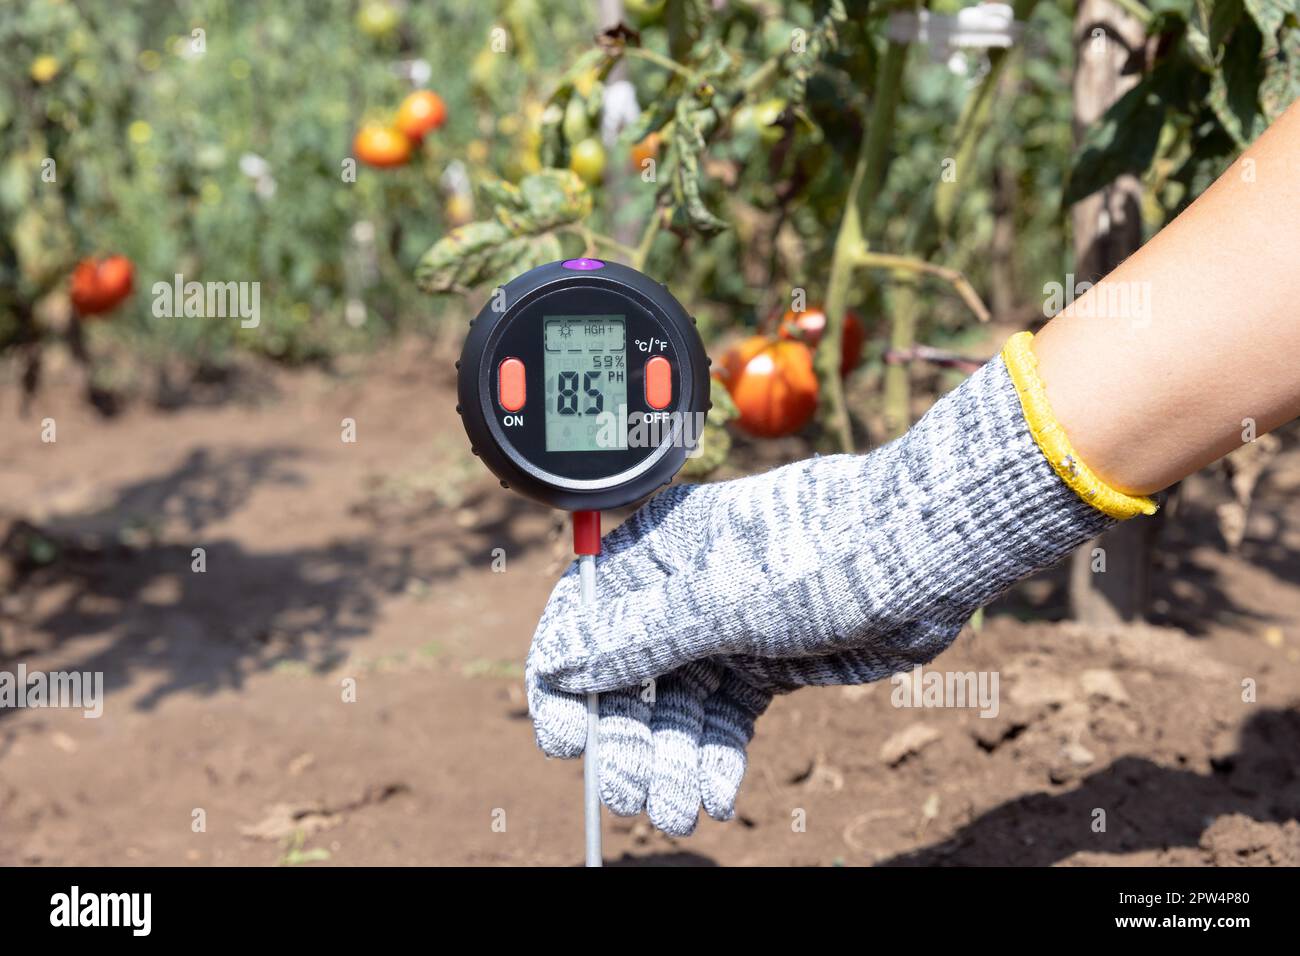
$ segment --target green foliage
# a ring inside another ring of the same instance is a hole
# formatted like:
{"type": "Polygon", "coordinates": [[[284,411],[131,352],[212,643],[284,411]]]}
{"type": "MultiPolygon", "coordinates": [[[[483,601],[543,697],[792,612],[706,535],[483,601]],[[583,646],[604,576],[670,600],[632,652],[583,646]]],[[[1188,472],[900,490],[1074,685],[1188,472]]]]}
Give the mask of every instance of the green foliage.
{"type": "MultiPolygon", "coordinates": [[[[801,288],[811,304],[826,301],[858,156],[879,105],[893,96],[877,87],[889,57],[883,26],[890,10],[912,6],[851,0],[776,0],[770,3],[645,0],[627,4],[629,29],[596,36],[593,9],[556,0],[494,0],[489,4],[387,0],[287,0],[274,4],[232,4],[223,0],[80,2],[29,0],[0,16],[0,348],[51,339],[72,267],[81,256],[120,251],[136,264],[136,294],[87,336],[107,379],[126,382],[179,356],[205,366],[245,349],[290,362],[325,359],[467,310],[429,307],[417,291],[460,292],[490,286],[531,265],[583,251],[623,259],[671,282],[706,328],[724,333],[769,323],[801,288]],[[449,119],[400,169],[358,168],[354,183],[343,174],[355,131],[366,120],[384,120],[411,89],[410,64],[422,59],[434,70],[428,84],[448,103],[449,119]],[[154,316],[151,288],[178,275],[192,282],[260,282],[261,324],[154,316]],[[610,151],[604,185],[585,186],[568,169],[575,144],[599,135],[607,85],[621,76],[633,84],[643,114],[610,151]],[[628,149],[653,131],[661,138],[652,178],[629,171],[628,149]]],[[[1177,213],[1300,94],[1300,33],[1294,0],[1152,0],[1139,82],[1074,149],[1071,129],[1072,3],[1016,0],[1022,14],[1030,11],[1028,51],[936,57],[916,43],[901,60],[901,96],[879,130],[863,239],[875,250],[922,257],[963,272],[977,290],[990,287],[995,226],[1014,235],[1011,256],[1021,290],[1035,289],[1069,267],[1064,207],[1127,172],[1143,176],[1157,217],[1177,213]],[[963,149],[952,189],[939,179],[963,149]],[[982,82],[993,63],[1005,66],[995,85],[982,82]]],[[[969,311],[929,279],[920,285],[919,336],[953,340],[969,325],[969,311]]],[[[886,338],[885,275],[860,272],[847,291],[876,339],[886,338]]],[[[968,0],[932,0],[932,12],[953,13],[968,0]]]]}
{"type": "MultiPolygon", "coordinates": [[[[128,382],[147,364],[182,355],[196,364],[221,363],[236,348],[290,361],[324,359],[432,320],[410,277],[420,254],[451,226],[441,209],[451,195],[441,177],[449,162],[459,158],[474,176],[494,157],[521,152],[511,137],[498,135],[494,115],[469,109],[475,87],[468,63],[489,45],[495,10],[475,4],[412,4],[382,0],[287,0],[274,4],[232,4],[219,0],[124,0],[78,3],[33,0],[8,7],[0,20],[0,346],[50,336],[59,324],[41,322],[42,305],[63,297],[71,268],[81,256],[120,251],[136,265],[136,294],[92,332],[99,360],[128,363],[105,377],[128,382]],[[410,64],[419,59],[433,67],[429,84],[450,105],[449,119],[400,170],[358,166],[354,182],[343,176],[355,132],[365,119],[386,119],[411,89],[410,64]],[[218,318],[171,319],[153,315],[151,287],[180,273],[187,281],[260,282],[261,323],[256,329],[218,318]],[[52,78],[38,82],[33,67],[41,56],[52,56],[59,66],[52,78]],[[54,182],[40,178],[45,160],[53,161],[54,182]]],[[[532,62],[534,74],[559,61],[554,37],[577,38],[582,21],[555,9],[526,23],[527,39],[494,59],[532,62]],[[543,53],[525,59],[520,48],[532,44],[543,53]]],[[[519,70],[509,69],[501,86],[508,89],[519,70]]]]}
{"type": "Polygon", "coordinates": [[[700,437],[696,456],[688,458],[682,469],[681,475],[688,480],[704,478],[726,462],[731,449],[731,437],[726,428],[726,423],[738,417],[739,412],[726,387],[716,378],[710,378],[710,407],[700,437]]]}
{"type": "Polygon", "coordinates": [[[1155,196],[1168,217],[1182,210],[1225,167],[1235,153],[1249,146],[1300,94],[1300,25],[1294,0],[1165,0],[1153,6],[1148,49],[1155,51],[1139,83],[1115,104],[1090,132],[1075,160],[1064,201],[1068,204],[1098,190],[1120,174],[1147,174],[1155,196]]]}
{"type": "MultiPolygon", "coordinates": [[[[728,202],[752,204],[759,215],[779,213],[788,222],[798,215],[807,239],[821,247],[837,221],[839,200],[847,181],[842,159],[861,129],[861,118],[844,109],[846,98],[860,106],[865,100],[848,70],[872,61],[874,53],[860,46],[844,56],[837,49],[847,16],[840,1],[812,5],[789,2],[775,19],[741,3],[713,11],[688,0],[668,0],[662,18],[653,17],[638,38],[610,34],[574,59],[550,93],[539,119],[539,158],[547,167],[565,166],[573,146],[598,128],[605,81],[615,64],[623,60],[643,106],[641,121],[624,133],[622,149],[656,131],[664,142],[653,183],[635,182],[625,197],[624,218],[654,223],[646,237],[652,242],[662,221],[677,238],[708,242],[704,254],[691,259],[692,276],[675,275],[684,292],[749,304],[757,291],[735,268],[736,242],[728,202]],[[788,176],[800,182],[818,180],[818,188],[794,191],[779,201],[773,194],[774,178],[788,176]],[[722,185],[708,167],[715,160],[738,173],[740,183],[722,185]],[[798,28],[802,42],[796,51],[790,40],[798,28]],[[765,107],[771,123],[758,121],[765,107]]],[[[453,244],[440,242],[423,259],[422,278],[435,263],[438,281],[423,280],[427,289],[444,289],[468,275],[484,282],[492,269],[482,267],[483,246],[505,239],[496,229],[477,230],[478,243],[461,245],[466,267],[448,261],[453,244]]],[[[663,243],[640,250],[621,250],[655,271],[659,255],[673,255],[663,243]]],[[[588,222],[593,233],[612,225],[599,202],[588,222]]]]}
{"type": "Polygon", "coordinates": [[[500,180],[485,182],[480,188],[485,199],[492,205],[496,219],[460,226],[432,246],[421,259],[415,271],[420,287],[427,292],[463,291],[482,284],[502,284],[513,275],[561,257],[560,230],[591,215],[593,200],[580,178],[569,170],[547,170],[526,177],[518,187],[500,180]]]}

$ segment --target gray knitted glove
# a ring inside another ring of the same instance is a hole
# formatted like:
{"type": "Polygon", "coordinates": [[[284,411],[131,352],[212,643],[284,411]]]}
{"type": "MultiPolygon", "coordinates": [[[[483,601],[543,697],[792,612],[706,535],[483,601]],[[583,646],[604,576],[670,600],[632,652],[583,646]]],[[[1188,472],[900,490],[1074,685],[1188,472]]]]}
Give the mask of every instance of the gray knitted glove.
{"type": "MultiPolygon", "coordinates": [[[[698,661],[642,687],[621,689],[601,695],[599,777],[602,802],[614,813],[627,817],[645,810],[654,826],[674,836],[693,833],[701,804],[711,817],[722,822],[734,818],[736,798],[747,767],[746,748],[754,733],[755,724],[775,695],[804,686],[842,682],[844,674],[867,674],[868,668],[854,651],[832,657],[767,661],[755,658],[730,658],[728,667],[712,661],[698,661]]],[[[586,708],[584,696],[551,689],[529,667],[526,677],[529,707],[539,747],[549,756],[565,758],[581,757],[585,748],[586,708]]]]}
{"type": "Polygon", "coordinates": [[[653,822],[670,833],[690,832],[700,803],[718,820],[731,817],[754,724],[774,694],[809,685],[865,683],[928,661],[949,645],[969,616],[1012,584],[1060,559],[1113,522],[1060,481],[1032,438],[1004,362],[998,357],[941,400],[902,438],[870,455],[816,458],[738,481],[672,488],[654,499],[606,538],[598,565],[596,608],[579,607],[576,565],[558,583],[536,633],[529,659],[530,699],[539,742],[547,753],[572,757],[581,752],[585,711],[580,692],[625,688],[603,697],[601,776],[604,801],[618,813],[636,813],[644,800],[653,822]],[[655,703],[643,703],[628,686],[664,673],[655,703]]]}
{"type": "MultiPolygon", "coordinates": [[[[754,688],[720,666],[700,660],[640,687],[620,689],[600,696],[599,778],[602,802],[615,814],[626,816],[646,811],[653,825],[672,835],[685,836],[694,830],[701,804],[714,819],[727,820],[734,815],[735,800],[745,769],[745,748],[753,734],[755,720],[770,702],[772,695],[754,688]]],[[[539,746],[550,756],[569,758],[581,755],[585,745],[586,710],[584,697],[550,689],[530,669],[527,674],[528,698],[539,746]]]]}
{"type": "Polygon", "coordinates": [[[673,488],[652,500],[607,538],[598,565],[598,600],[594,610],[577,606],[578,575],[573,568],[558,582],[535,635],[529,661],[539,677],[555,689],[580,692],[613,690],[703,659],[749,658],[762,679],[776,683],[850,683],[874,680],[930,660],[948,645],[972,613],[1018,581],[1055,562],[1114,522],[1060,481],[1034,441],[1001,356],[940,400],[905,436],[869,455],[819,457],[732,482],[673,488]],[[788,659],[816,657],[813,680],[788,659]]]}
{"type": "MultiPolygon", "coordinates": [[[[694,830],[701,804],[715,820],[731,820],[746,765],[745,749],[753,735],[755,721],[772,700],[772,691],[760,689],[737,672],[708,661],[698,661],[660,678],[600,695],[600,723],[599,778],[602,802],[615,814],[629,817],[645,810],[654,826],[672,835],[685,836],[694,830]]],[[[585,696],[557,690],[538,678],[530,658],[526,673],[527,698],[539,747],[549,756],[564,758],[580,757],[585,749],[586,709],[585,696]]],[[[604,554],[618,553],[637,541],[632,527],[640,520],[639,512],[603,542],[604,554]]],[[[579,588],[567,588],[554,594],[550,606],[558,613],[573,613],[579,600],[579,588]]],[[[631,573],[605,582],[603,597],[627,595],[640,574],[631,573]]],[[[639,560],[672,562],[674,554],[642,547],[627,555],[629,571],[639,560]]],[[[577,575],[575,563],[568,575],[577,575]]]]}

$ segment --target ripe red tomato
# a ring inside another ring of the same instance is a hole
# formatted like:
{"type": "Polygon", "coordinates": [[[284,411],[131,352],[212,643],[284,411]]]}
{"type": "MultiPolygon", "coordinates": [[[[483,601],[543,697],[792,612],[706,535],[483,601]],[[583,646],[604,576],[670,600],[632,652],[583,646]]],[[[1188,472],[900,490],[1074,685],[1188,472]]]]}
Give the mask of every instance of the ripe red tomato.
{"type": "Polygon", "coordinates": [[[114,255],[106,258],[99,264],[99,285],[105,296],[115,305],[125,299],[132,292],[134,272],[133,265],[129,259],[121,255],[114,255]]]}
{"type": "Polygon", "coordinates": [[[389,168],[403,165],[409,160],[412,150],[412,143],[405,134],[397,128],[377,123],[368,123],[361,128],[353,141],[353,151],[361,161],[378,168],[389,168]]]}
{"type": "MultiPolygon", "coordinates": [[[[787,309],[778,328],[780,338],[802,341],[812,350],[817,348],[827,323],[827,318],[822,305],[814,305],[799,313],[787,309]]],[[[865,332],[862,322],[853,310],[847,310],[841,339],[841,361],[840,372],[842,377],[847,376],[860,361],[865,338],[865,332]]]]}
{"type": "Polygon", "coordinates": [[[406,97],[399,108],[396,119],[396,126],[406,137],[414,142],[420,141],[428,133],[443,126],[446,120],[447,112],[445,104],[441,97],[429,90],[417,90],[406,97]]]}
{"type": "Polygon", "coordinates": [[[98,261],[92,258],[83,259],[74,269],[71,279],[71,299],[79,315],[85,317],[98,315],[108,312],[129,296],[133,288],[134,269],[130,259],[120,255],[114,255],[98,261]]]}
{"type": "Polygon", "coordinates": [[[728,389],[739,412],[738,423],[742,429],[758,437],[779,437],[796,433],[809,422],[817,408],[818,386],[810,349],[801,342],[754,335],[726,353],[721,364],[721,380],[728,389]]]}

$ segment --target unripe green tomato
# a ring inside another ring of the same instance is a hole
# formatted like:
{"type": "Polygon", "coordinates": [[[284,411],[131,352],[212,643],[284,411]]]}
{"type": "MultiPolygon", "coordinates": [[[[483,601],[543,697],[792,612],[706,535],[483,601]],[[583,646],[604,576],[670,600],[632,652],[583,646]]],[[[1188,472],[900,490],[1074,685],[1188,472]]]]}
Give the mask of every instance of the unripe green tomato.
{"type": "Polygon", "coordinates": [[[785,109],[786,104],[784,100],[779,98],[772,98],[755,105],[753,113],[753,122],[760,137],[765,141],[773,144],[781,140],[785,132],[784,128],[775,124],[785,109]]]}
{"type": "Polygon", "coordinates": [[[590,132],[586,109],[586,103],[581,97],[574,95],[569,98],[565,111],[562,127],[565,139],[571,143],[577,143],[587,138],[590,132]]]}
{"type": "Polygon", "coordinates": [[[400,21],[400,14],[394,6],[384,0],[367,0],[357,11],[355,22],[358,30],[370,37],[378,39],[390,35],[397,27],[400,21]]]}
{"type": "Polygon", "coordinates": [[[641,28],[658,22],[661,18],[666,6],[666,0],[623,0],[624,11],[636,27],[641,28]]]}
{"type": "Polygon", "coordinates": [[[595,185],[602,181],[606,163],[605,149],[596,138],[587,138],[574,145],[571,151],[570,168],[589,185],[595,185]]]}

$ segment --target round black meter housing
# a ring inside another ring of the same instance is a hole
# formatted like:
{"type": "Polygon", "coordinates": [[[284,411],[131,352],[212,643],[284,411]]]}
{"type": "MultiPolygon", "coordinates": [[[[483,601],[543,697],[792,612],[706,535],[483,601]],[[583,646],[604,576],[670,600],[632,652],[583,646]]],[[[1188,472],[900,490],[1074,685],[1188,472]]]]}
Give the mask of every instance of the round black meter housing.
{"type": "Polygon", "coordinates": [[[541,502],[565,510],[604,510],[633,503],[671,481],[697,443],[709,406],[709,364],[693,320],[663,285],[626,266],[582,257],[544,265],[523,274],[497,290],[471,324],[458,367],[458,407],[472,447],[504,485],[541,502]]]}

